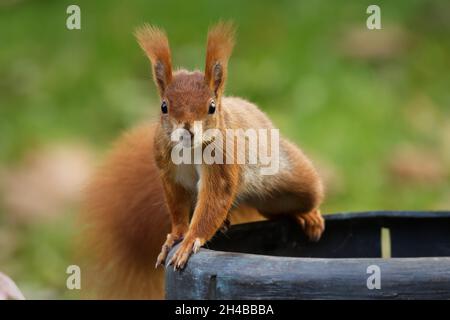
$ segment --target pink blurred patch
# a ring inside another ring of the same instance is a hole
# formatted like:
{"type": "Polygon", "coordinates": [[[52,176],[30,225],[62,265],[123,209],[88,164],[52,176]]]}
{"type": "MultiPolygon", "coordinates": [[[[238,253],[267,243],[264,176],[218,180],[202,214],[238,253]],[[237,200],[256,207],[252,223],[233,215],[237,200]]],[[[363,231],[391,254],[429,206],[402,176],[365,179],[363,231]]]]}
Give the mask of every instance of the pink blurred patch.
{"type": "Polygon", "coordinates": [[[0,272],[0,300],[25,300],[25,298],[22,293],[13,281],[9,277],[4,274],[0,272]]]}

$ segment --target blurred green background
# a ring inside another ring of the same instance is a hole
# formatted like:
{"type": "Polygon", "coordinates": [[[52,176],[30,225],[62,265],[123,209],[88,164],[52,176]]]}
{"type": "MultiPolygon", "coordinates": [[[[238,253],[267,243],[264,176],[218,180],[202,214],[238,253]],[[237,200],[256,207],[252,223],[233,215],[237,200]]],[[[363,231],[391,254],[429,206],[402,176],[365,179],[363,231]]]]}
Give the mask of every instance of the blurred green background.
{"type": "Polygon", "coordinates": [[[229,66],[228,94],[244,97],[258,104],[273,120],[285,135],[299,144],[317,163],[327,185],[327,196],[323,212],[334,212],[384,209],[401,210],[450,210],[450,2],[425,0],[375,1],[381,8],[382,30],[368,30],[366,9],[373,1],[242,1],[92,1],[0,0],[0,270],[10,275],[29,298],[73,298],[79,295],[66,289],[66,267],[75,262],[73,238],[78,233],[74,225],[80,200],[80,189],[115,138],[127,128],[157,114],[159,105],[148,62],[136,43],[132,34],[135,27],[147,22],[163,27],[169,35],[175,66],[203,69],[207,27],[220,19],[233,19],[238,26],[237,45],[229,66]],[[81,8],[81,30],[66,30],[66,7],[77,3],[81,8]]]}

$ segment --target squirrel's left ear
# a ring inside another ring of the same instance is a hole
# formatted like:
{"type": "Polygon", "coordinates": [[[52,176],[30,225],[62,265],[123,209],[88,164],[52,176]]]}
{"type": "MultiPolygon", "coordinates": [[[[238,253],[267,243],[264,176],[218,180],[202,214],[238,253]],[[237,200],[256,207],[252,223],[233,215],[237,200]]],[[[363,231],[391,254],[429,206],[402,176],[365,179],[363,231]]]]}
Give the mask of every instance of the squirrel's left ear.
{"type": "Polygon", "coordinates": [[[208,31],[206,56],[205,79],[207,84],[215,94],[216,98],[219,98],[223,92],[227,75],[227,69],[228,61],[233,49],[235,29],[231,22],[219,22],[208,31]]]}
{"type": "Polygon", "coordinates": [[[172,71],[171,56],[168,39],[164,31],[153,26],[146,24],[136,30],[135,35],[139,44],[151,61],[153,70],[153,76],[161,97],[163,97],[166,88],[172,80],[172,71]]]}

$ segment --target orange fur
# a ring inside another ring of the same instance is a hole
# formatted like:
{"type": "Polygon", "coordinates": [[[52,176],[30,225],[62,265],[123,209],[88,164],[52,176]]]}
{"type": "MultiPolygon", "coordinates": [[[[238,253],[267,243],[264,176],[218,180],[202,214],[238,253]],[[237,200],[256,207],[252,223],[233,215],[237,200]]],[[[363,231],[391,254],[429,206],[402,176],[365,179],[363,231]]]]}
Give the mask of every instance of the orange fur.
{"type": "Polygon", "coordinates": [[[208,34],[206,54],[205,75],[205,81],[213,91],[216,91],[219,96],[222,94],[227,76],[227,71],[228,61],[234,46],[234,38],[235,30],[233,24],[230,22],[220,22],[211,28],[208,34]],[[220,79],[218,79],[218,73],[221,73],[220,79]]]}
{"type": "MultiPolygon", "coordinates": [[[[282,214],[293,216],[311,240],[318,241],[324,229],[324,222],[319,209],[323,196],[323,188],[320,178],[310,160],[293,143],[280,138],[280,169],[274,176],[262,176],[254,165],[245,164],[188,164],[176,165],[171,158],[172,147],[171,132],[181,127],[196,135],[194,122],[201,122],[205,130],[212,128],[220,131],[225,136],[225,129],[272,129],[273,125],[266,115],[253,104],[239,98],[223,97],[228,62],[234,43],[234,29],[230,23],[220,23],[209,31],[207,44],[206,65],[204,73],[181,70],[172,74],[169,45],[164,32],[151,26],[145,26],[137,31],[136,35],[140,44],[152,62],[154,78],[162,100],[169,111],[161,114],[158,124],[135,129],[122,138],[88,189],[88,210],[85,219],[92,224],[86,233],[88,248],[97,260],[91,273],[103,296],[118,297],[161,298],[163,290],[162,270],[153,268],[154,261],[157,265],[164,264],[170,250],[178,241],[182,242],[168,263],[182,269],[190,257],[228,221],[245,221],[239,207],[252,207],[250,219],[255,220],[255,212],[259,212],[269,219],[282,214]],[[208,112],[212,100],[217,105],[216,112],[208,112]],[[238,216],[229,217],[238,211],[238,216]]],[[[213,144],[220,150],[216,140],[201,140],[200,149],[213,144]]],[[[232,154],[236,160],[237,149],[235,144],[234,150],[232,154]]]]}
{"type": "MultiPolygon", "coordinates": [[[[163,270],[153,268],[162,244],[171,230],[171,225],[186,225],[186,221],[177,221],[168,211],[162,182],[159,171],[153,160],[155,156],[154,145],[155,124],[148,123],[138,126],[127,132],[117,141],[103,164],[91,180],[85,191],[86,196],[84,209],[81,214],[79,223],[83,228],[79,238],[80,254],[85,261],[82,267],[83,285],[83,293],[85,298],[124,299],[164,299],[164,277],[163,270]]],[[[262,218],[257,212],[248,208],[235,208],[233,214],[232,223],[241,223],[262,218]],[[248,217],[248,211],[253,214],[248,217]]],[[[168,195],[176,195],[172,201],[178,201],[179,209],[189,211],[189,204],[183,201],[183,193],[173,189],[168,195]]],[[[184,227],[179,230],[175,228],[171,231],[177,235],[185,233],[184,227]]],[[[189,213],[180,215],[187,218],[189,213]]]]}
{"type": "Polygon", "coordinates": [[[169,43],[165,32],[155,27],[146,24],[136,30],[135,35],[139,44],[152,62],[154,78],[160,92],[163,93],[165,89],[170,83],[172,79],[172,67],[169,43]]]}
{"type": "Polygon", "coordinates": [[[163,189],[156,166],[153,160],[153,140],[155,125],[141,125],[127,133],[118,141],[104,164],[93,178],[86,190],[86,208],[83,212],[82,219],[85,229],[82,234],[84,256],[90,259],[83,268],[83,287],[90,295],[100,298],[147,298],[160,299],[164,297],[163,284],[163,271],[153,267],[165,236],[170,230],[170,220],[163,194],[163,189]]]}

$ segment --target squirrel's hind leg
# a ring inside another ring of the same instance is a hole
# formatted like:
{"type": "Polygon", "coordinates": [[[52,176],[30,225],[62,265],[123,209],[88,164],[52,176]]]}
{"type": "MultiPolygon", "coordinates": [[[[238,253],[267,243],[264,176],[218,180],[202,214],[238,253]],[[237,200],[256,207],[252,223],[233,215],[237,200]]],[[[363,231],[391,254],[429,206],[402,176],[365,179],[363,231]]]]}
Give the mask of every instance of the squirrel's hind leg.
{"type": "Polygon", "coordinates": [[[270,197],[263,201],[260,200],[254,203],[262,215],[269,219],[273,219],[285,216],[289,216],[295,219],[301,227],[310,241],[318,241],[320,238],[325,228],[325,223],[319,208],[316,206],[311,207],[305,204],[305,198],[297,196],[293,194],[286,194],[275,197],[270,197]]]}
{"type": "Polygon", "coordinates": [[[318,241],[320,238],[325,228],[325,224],[319,208],[323,198],[323,188],[320,178],[312,164],[296,147],[285,142],[283,146],[289,155],[289,170],[285,170],[279,173],[276,179],[268,179],[264,190],[262,194],[258,194],[251,200],[251,204],[258,209],[261,214],[270,219],[282,216],[291,216],[297,221],[304,231],[307,237],[312,241],[318,241]]]}
{"type": "Polygon", "coordinates": [[[305,214],[296,214],[295,217],[296,221],[299,223],[309,240],[315,242],[319,240],[325,228],[325,223],[323,218],[319,209],[315,209],[305,214]]]}

